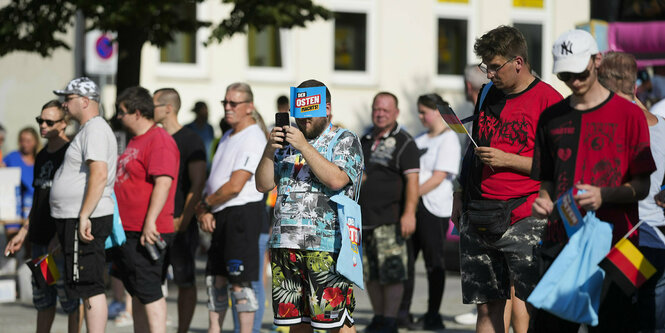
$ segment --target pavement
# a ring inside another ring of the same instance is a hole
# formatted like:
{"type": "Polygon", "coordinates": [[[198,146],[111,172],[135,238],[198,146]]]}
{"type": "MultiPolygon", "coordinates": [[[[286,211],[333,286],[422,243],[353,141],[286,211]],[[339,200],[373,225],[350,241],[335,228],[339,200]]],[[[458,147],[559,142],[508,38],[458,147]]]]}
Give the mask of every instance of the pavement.
{"type": "MultiPolygon", "coordinates": [[[[455,315],[469,312],[474,306],[462,304],[460,277],[458,273],[447,272],[443,304],[441,310],[446,328],[445,332],[474,332],[474,326],[456,324],[453,319],[455,315]]],[[[35,332],[36,311],[33,307],[31,301],[18,301],[0,304],[0,332],[35,332]]],[[[207,298],[204,283],[203,273],[205,265],[205,257],[201,256],[197,258],[197,271],[198,301],[191,327],[190,332],[198,333],[207,331],[208,317],[206,302],[207,298]]],[[[416,264],[416,285],[411,309],[414,316],[419,317],[425,313],[427,304],[427,284],[424,263],[421,257],[416,264]]],[[[365,327],[369,324],[373,314],[369,300],[366,292],[355,288],[357,304],[356,310],[353,315],[358,332],[363,332],[365,327]]],[[[172,284],[168,285],[167,307],[169,324],[166,332],[176,332],[177,324],[177,312],[176,308],[177,288],[172,284]]],[[[66,333],[67,316],[58,308],[51,332],[58,333],[66,333]]],[[[272,325],[272,310],[271,303],[267,303],[263,319],[262,332],[270,332],[272,325]]],[[[119,327],[112,321],[108,321],[106,332],[115,333],[133,332],[132,326],[119,327]]],[[[233,324],[231,316],[228,312],[223,327],[223,331],[233,331],[233,324]]],[[[270,300],[270,291],[268,287],[266,300],[270,300]]],[[[410,332],[405,329],[400,329],[401,333],[410,332]]]]}

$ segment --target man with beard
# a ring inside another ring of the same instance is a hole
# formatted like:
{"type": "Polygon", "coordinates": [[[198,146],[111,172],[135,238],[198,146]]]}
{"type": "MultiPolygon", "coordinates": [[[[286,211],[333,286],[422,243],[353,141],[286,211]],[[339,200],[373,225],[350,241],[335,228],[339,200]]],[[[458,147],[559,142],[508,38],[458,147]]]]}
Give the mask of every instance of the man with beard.
{"type": "Polygon", "coordinates": [[[233,307],[237,310],[241,333],[248,333],[252,331],[255,312],[259,309],[256,294],[250,282],[258,280],[259,272],[259,252],[258,243],[261,226],[267,217],[263,200],[263,195],[256,190],[254,173],[261,157],[261,150],[266,142],[265,134],[253,118],[254,107],[251,87],[245,83],[233,83],[227,87],[225,98],[221,102],[225,112],[224,117],[231,128],[225,132],[219,143],[213,159],[209,178],[206,183],[203,198],[197,207],[196,214],[202,230],[212,234],[206,270],[206,285],[208,294],[209,324],[209,332],[220,332],[228,305],[229,288],[233,307]]]}
{"type": "MultiPolygon", "coordinates": [[[[598,79],[598,69],[601,64],[602,56],[592,35],[582,30],[571,30],[560,36],[554,44],[552,51],[554,58],[553,73],[571,89],[572,95],[544,111],[538,123],[531,178],[541,181],[539,193],[532,207],[533,215],[540,218],[549,218],[543,243],[543,253],[566,243],[568,239],[562,220],[554,208],[553,201],[570,188],[586,191],[574,195],[575,203],[586,211],[594,211],[600,220],[613,224],[613,246],[639,221],[638,201],[645,198],[649,192],[649,175],[656,169],[651,153],[649,131],[646,118],[639,107],[602,86],[598,79]]],[[[638,322],[631,296],[625,295],[611,279],[605,278],[603,289],[603,297],[599,309],[599,326],[589,328],[589,332],[637,332],[638,322]]],[[[534,317],[534,332],[577,332],[580,325],[557,317],[543,310],[539,310],[534,317]]],[[[637,243],[637,233],[632,233],[628,239],[637,243]]]]}
{"type": "MultiPolygon", "coordinates": [[[[326,87],[326,117],[296,118],[297,128],[292,126],[276,127],[272,130],[257,170],[257,190],[267,192],[277,185],[278,193],[276,202],[272,233],[269,244],[271,248],[272,280],[274,323],[281,326],[291,326],[291,332],[309,332],[313,329],[340,330],[352,330],[355,301],[351,282],[335,270],[341,242],[341,236],[336,204],[331,201],[332,195],[341,192],[349,198],[356,198],[362,176],[363,160],[359,140],[352,132],[331,126],[331,95],[326,87]],[[285,141],[288,145],[282,146],[285,141]]],[[[325,87],[324,83],[314,80],[308,80],[300,84],[298,88],[325,87]]]]}

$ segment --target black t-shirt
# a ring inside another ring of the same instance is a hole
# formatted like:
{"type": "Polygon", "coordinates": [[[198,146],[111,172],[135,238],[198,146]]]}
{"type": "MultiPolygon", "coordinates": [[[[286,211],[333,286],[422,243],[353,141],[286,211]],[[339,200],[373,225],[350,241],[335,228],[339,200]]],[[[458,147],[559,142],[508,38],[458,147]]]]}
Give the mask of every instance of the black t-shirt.
{"type": "Polygon", "coordinates": [[[174,202],[174,217],[176,218],[182,215],[184,208],[186,196],[192,186],[189,177],[189,163],[195,161],[206,161],[205,147],[201,138],[193,131],[187,127],[183,127],[172,136],[180,152],[180,164],[178,180],[174,202]]]}
{"type": "Polygon", "coordinates": [[[359,203],[362,208],[363,228],[370,229],[382,225],[399,223],[403,210],[405,195],[406,174],[419,172],[420,158],[419,150],[412,136],[398,126],[391,131],[382,137],[372,137],[371,133],[364,136],[361,140],[365,164],[365,171],[367,178],[361,187],[359,203]]]}
{"type": "Polygon", "coordinates": [[[61,165],[64,159],[65,153],[69,145],[69,142],[54,153],[49,153],[46,146],[38,153],[35,159],[33,184],[34,190],[32,213],[29,223],[28,241],[46,246],[53,237],[55,233],[55,222],[50,213],[50,206],[49,201],[50,191],[55,172],[61,165]]]}

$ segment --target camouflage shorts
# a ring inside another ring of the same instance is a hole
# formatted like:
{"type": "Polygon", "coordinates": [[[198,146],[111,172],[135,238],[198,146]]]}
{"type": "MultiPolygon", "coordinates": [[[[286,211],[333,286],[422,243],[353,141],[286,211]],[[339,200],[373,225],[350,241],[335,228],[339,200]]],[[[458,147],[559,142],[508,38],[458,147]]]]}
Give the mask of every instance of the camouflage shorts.
{"type": "Polygon", "coordinates": [[[351,282],[335,270],[337,254],[329,252],[274,248],[270,250],[272,273],[272,289],[274,320],[275,325],[283,326],[309,323],[315,329],[333,329],[340,328],[345,324],[352,326],[354,322],[352,316],[355,306],[355,299],[351,282]]]}
{"type": "Polygon", "coordinates": [[[480,304],[495,300],[510,299],[510,283],[512,278],[514,284],[516,297],[522,300],[526,299],[535,287],[540,278],[538,265],[534,254],[535,248],[540,242],[544,233],[547,220],[528,217],[517,222],[509,227],[507,231],[497,240],[488,240],[475,233],[466,220],[462,218],[460,234],[460,265],[462,285],[463,303],[468,304],[480,304]]]}
{"type": "Polygon", "coordinates": [[[407,279],[408,275],[407,263],[408,259],[407,246],[406,240],[401,235],[400,224],[392,224],[379,226],[363,233],[363,247],[364,275],[366,280],[371,281],[377,281],[381,284],[391,284],[398,283],[407,279]]]}

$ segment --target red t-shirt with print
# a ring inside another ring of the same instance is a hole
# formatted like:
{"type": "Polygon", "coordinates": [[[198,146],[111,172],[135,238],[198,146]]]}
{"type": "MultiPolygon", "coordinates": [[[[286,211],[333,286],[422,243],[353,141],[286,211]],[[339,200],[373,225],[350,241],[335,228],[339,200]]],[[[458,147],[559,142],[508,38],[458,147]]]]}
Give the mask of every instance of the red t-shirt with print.
{"type": "MultiPolygon", "coordinates": [[[[542,114],[538,127],[534,162],[531,175],[534,180],[553,182],[555,199],[577,183],[588,184],[600,187],[615,187],[627,182],[637,175],[648,175],[656,169],[651,153],[649,131],[645,116],[640,108],[623,98],[612,93],[603,103],[589,110],[576,110],[571,107],[569,98],[548,109],[542,114]]],[[[614,244],[629,231],[639,220],[637,201],[628,204],[604,203],[595,213],[599,219],[614,224],[613,235],[614,244]]],[[[548,223],[546,241],[565,242],[567,237],[561,220],[555,212],[548,223]]],[[[637,232],[631,236],[636,239],[637,232]]]]}
{"type": "MultiPolygon", "coordinates": [[[[549,85],[536,78],[525,90],[519,93],[507,95],[495,87],[491,87],[483,104],[478,112],[478,118],[474,123],[474,138],[479,146],[493,147],[505,152],[527,157],[532,157],[538,120],[543,110],[560,101],[562,97],[556,90],[549,85]]],[[[530,179],[528,174],[518,172],[510,168],[491,168],[475,159],[476,163],[471,172],[472,184],[481,184],[471,188],[471,199],[481,199],[506,200],[528,196],[528,200],[511,212],[511,224],[531,215],[531,206],[536,197],[541,182],[530,179]]]]}
{"type": "Polygon", "coordinates": [[[144,134],[132,138],[123,153],[118,159],[116,179],[114,190],[117,198],[119,211],[124,230],[142,232],[154,185],[153,176],[170,176],[173,180],[166,202],[156,221],[156,228],[159,233],[170,233],[174,232],[173,218],[175,193],[179,167],[179,151],[173,138],[162,128],[154,126],[144,134]]]}

